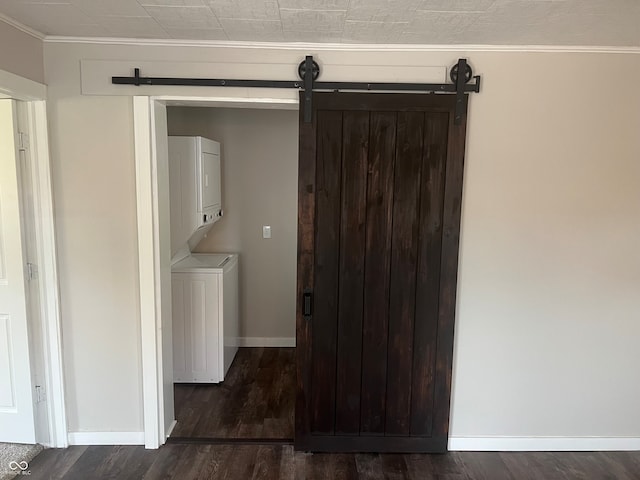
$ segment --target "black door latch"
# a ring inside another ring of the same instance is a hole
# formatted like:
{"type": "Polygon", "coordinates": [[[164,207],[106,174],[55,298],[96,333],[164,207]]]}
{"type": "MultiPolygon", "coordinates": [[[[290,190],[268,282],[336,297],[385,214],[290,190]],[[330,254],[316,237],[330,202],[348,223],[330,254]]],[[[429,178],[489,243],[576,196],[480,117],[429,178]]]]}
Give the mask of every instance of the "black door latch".
{"type": "Polygon", "coordinates": [[[306,320],[311,320],[312,315],[313,301],[312,294],[312,290],[306,288],[303,293],[303,318],[306,320]]]}

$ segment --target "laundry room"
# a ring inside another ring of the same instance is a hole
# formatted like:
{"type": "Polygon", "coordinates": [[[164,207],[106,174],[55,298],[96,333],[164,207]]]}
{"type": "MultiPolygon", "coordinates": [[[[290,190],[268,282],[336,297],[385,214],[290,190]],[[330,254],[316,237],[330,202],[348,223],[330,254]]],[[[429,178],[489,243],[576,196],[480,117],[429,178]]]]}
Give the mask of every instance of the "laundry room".
{"type": "Polygon", "coordinates": [[[167,106],[168,151],[171,221],[173,357],[175,416],[177,422],[169,440],[194,438],[289,439],[293,437],[295,390],[295,339],[297,242],[298,110],[266,108],[222,108],[189,104],[167,106]]]}

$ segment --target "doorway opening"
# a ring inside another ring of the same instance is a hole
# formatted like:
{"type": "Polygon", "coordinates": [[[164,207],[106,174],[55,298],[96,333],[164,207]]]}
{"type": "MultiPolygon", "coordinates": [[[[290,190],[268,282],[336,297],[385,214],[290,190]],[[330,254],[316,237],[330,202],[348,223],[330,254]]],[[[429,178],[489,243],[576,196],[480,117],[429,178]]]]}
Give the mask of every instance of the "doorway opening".
{"type": "Polygon", "coordinates": [[[173,374],[172,394],[176,422],[168,437],[167,442],[239,442],[292,443],[294,438],[295,378],[296,267],[297,261],[297,216],[298,112],[292,108],[227,108],[219,106],[190,105],[182,100],[178,106],[167,101],[166,109],[168,146],[169,192],[158,191],[159,197],[170,198],[170,231],[176,219],[175,194],[170,190],[175,183],[177,155],[170,145],[174,137],[201,137],[218,143],[220,152],[222,216],[210,226],[198,229],[190,240],[187,252],[172,239],[171,296],[172,300],[171,341],[173,374]],[[184,371],[184,363],[206,362],[205,343],[193,344],[209,327],[204,312],[189,304],[195,301],[205,309],[214,307],[233,281],[237,281],[237,329],[227,326],[227,299],[218,321],[225,326],[218,345],[225,348],[239,347],[221,382],[193,382],[184,371]],[[188,278],[208,269],[186,271],[178,260],[186,255],[202,259],[235,255],[237,280],[230,274],[222,273],[214,287],[207,283],[207,277],[188,278]],[[204,279],[203,290],[192,283],[204,279]]]}
{"type": "MultiPolygon", "coordinates": [[[[294,433],[296,449],[323,451],[429,452],[447,450],[457,263],[466,118],[466,96],[462,96],[462,112],[456,95],[316,93],[311,123],[300,123],[297,137],[294,129],[290,137],[299,142],[299,173],[293,153],[291,186],[298,194],[290,204],[299,216],[290,222],[292,237],[299,241],[289,252],[293,261],[289,279],[297,279],[292,300],[297,341],[294,433]],[[338,407],[348,410],[349,431],[336,427],[338,407]],[[359,259],[355,278],[340,263],[341,258],[359,259]],[[340,315],[338,299],[344,299],[352,305],[340,315]],[[338,381],[343,370],[360,382],[338,381]],[[396,380],[403,395],[386,388],[396,380]],[[351,209],[349,201],[353,192],[360,193],[351,209]],[[409,404],[412,412],[408,420],[403,406],[409,404]],[[412,373],[407,376],[403,365],[412,365],[412,373]],[[409,308],[420,300],[426,308],[409,308]],[[349,335],[339,335],[338,322],[349,335]],[[339,220],[358,214],[352,222],[339,220]],[[347,360],[352,356],[361,360],[359,364],[347,360]],[[354,386],[359,397],[347,393],[354,386]],[[346,394],[338,400],[338,389],[346,394]],[[367,299],[375,299],[376,308],[367,299]]],[[[176,428],[174,402],[201,404],[213,391],[186,390],[174,398],[172,326],[172,270],[170,233],[170,175],[169,134],[211,135],[212,118],[206,117],[203,126],[181,130],[190,121],[169,119],[168,107],[193,107],[184,100],[134,97],[141,301],[145,411],[145,437],[147,448],[157,448],[176,428]]],[[[227,405],[227,411],[237,410],[230,421],[208,421],[219,412],[210,408],[192,416],[191,435],[197,423],[207,422],[223,437],[209,437],[214,431],[199,432],[197,439],[229,442],[255,440],[257,431],[268,431],[250,400],[265,394],[240,381],[246,395],[227,405]],[[236,409],[246,407],[254,414],[244,416],[236,409]]],[[[274,121],[249,134],[238,133],[243,147],[256,141],[257,151],[248,156],[259,162],[246,170],[261,174],[232,190],[239,195],[238,208],[249,204],[256,211],[273,203],[267,194],[250,203],[249,199],[267,178],[264,142],[275,140],[277,155],[285,137],[278,132],[259,139],[274,121]]],[[[233,242],[243,235],[216,238],[213,227],[188,246],[186,256],[235,254],[233,242]]],[[[251,331],[264,332],[266,303],[248,301],[240,290],[243,320],[237,344],[249,347],[256,338],[249,336],[249,322],[256,322],[251,331]],[[247,312],[254,305],[262,307],[253,316],[247,312]]],[[[272,222],[258,218],[249,233],[270,242],[272,222]]],[[[272,364],[279,354],[253,361],[249,351],[243,362],[257,366],[272,364]]],[[[182,296],[190,301],[195,297],[202,312],[207,298],[200,285],[200,293],[182,296]]],[[[285,191],[289,184],[282,178],[287,168],[276,170],[275,185],[285,191]]],[[[262,290],[279,283],[269,276],[259,285],[262,290]]],[[[249,118],[228,123],[245,128],[249,118]]],[[[263,416],[269,399],[259,398],[263,416]]]]}

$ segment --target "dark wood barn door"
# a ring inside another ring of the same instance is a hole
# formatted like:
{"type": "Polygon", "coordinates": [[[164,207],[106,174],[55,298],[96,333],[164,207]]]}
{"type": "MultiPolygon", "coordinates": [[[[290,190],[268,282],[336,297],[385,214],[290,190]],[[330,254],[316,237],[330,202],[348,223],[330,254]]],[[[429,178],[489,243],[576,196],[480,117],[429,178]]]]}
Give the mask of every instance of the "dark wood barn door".
{"type": "Polygon", "coordinates": [[[297,352],[296,449],[316,451],[445,452],[447,448],[457,269],[466,115],[460,125],[453,125],[454,95],[314,93],[312,123],[300,123],[297,352]]]}

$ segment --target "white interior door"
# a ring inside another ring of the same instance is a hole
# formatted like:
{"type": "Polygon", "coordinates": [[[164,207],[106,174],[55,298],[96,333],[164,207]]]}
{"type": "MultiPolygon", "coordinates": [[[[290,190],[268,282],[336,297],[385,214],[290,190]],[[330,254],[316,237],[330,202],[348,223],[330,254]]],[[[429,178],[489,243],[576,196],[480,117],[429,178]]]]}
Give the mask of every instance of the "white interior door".
{"type": "Polygon", "coordinates": [[[15,101],[3,99],[0,102],[0,442],[35,443],[36,439],[30,361],[25,280],[26,266],[22,238],[19,195],[19,182],[16,161],[19,156],[17,128],[17,110],[15,101]]]}

